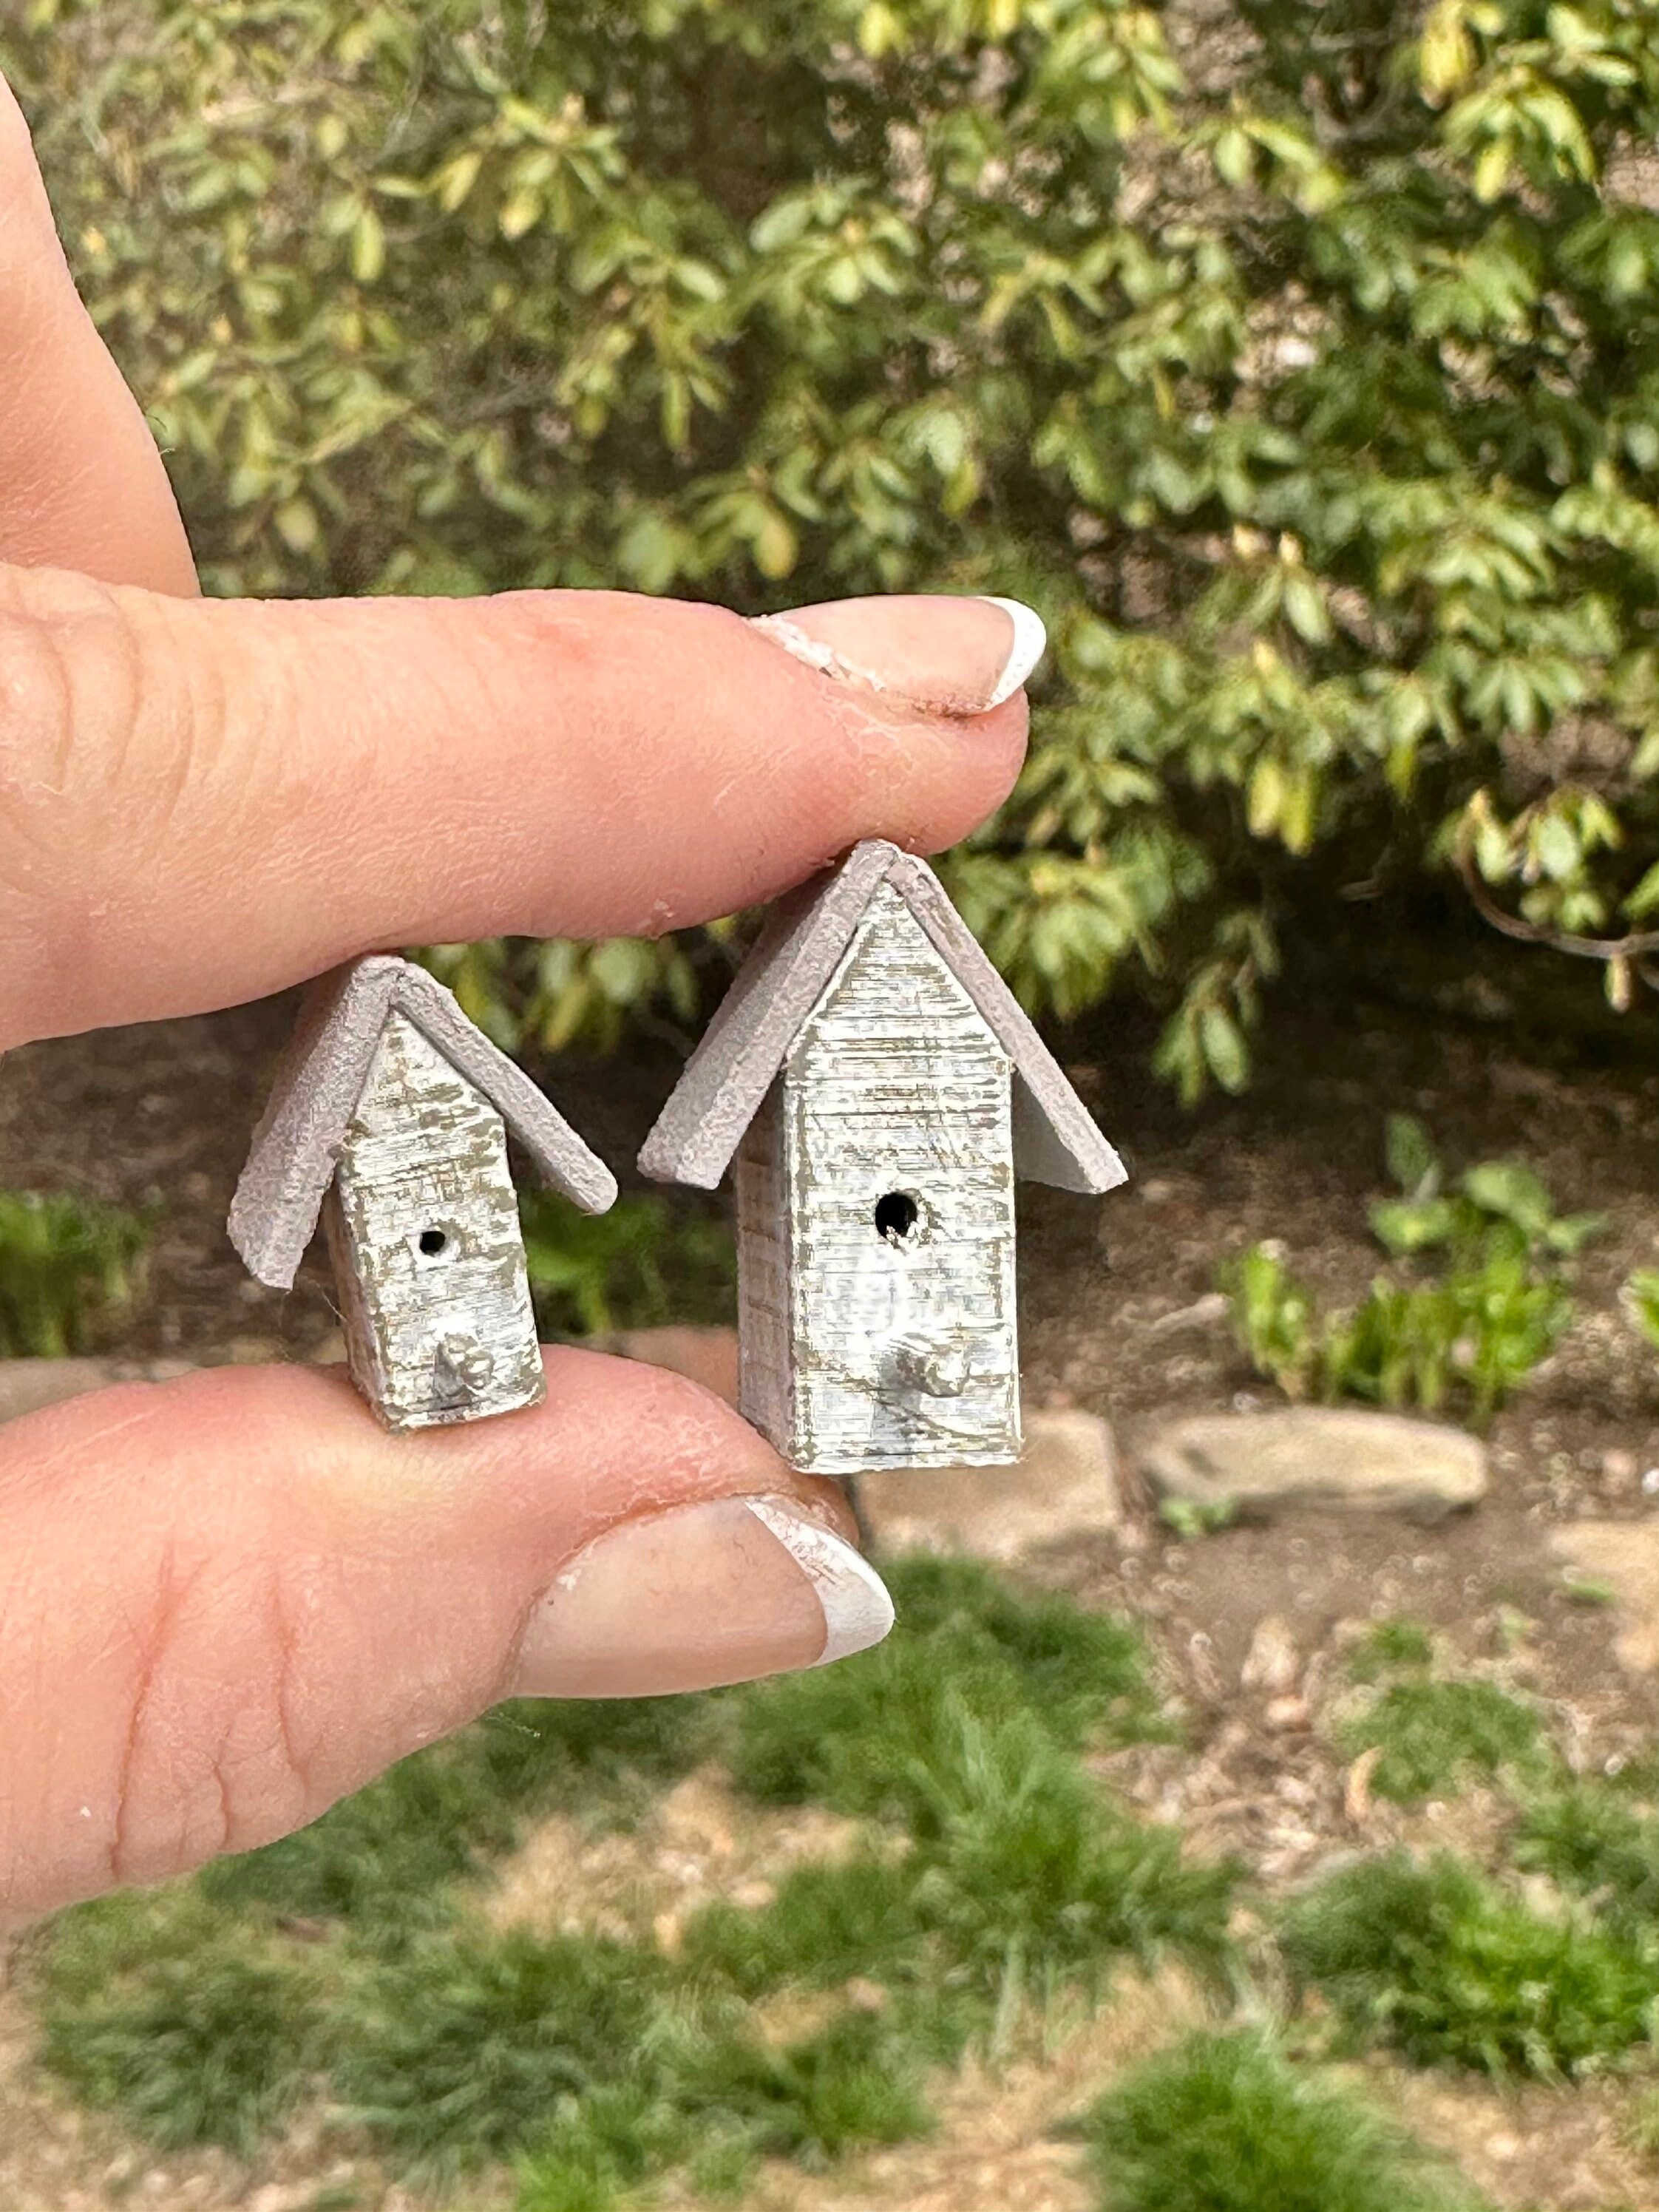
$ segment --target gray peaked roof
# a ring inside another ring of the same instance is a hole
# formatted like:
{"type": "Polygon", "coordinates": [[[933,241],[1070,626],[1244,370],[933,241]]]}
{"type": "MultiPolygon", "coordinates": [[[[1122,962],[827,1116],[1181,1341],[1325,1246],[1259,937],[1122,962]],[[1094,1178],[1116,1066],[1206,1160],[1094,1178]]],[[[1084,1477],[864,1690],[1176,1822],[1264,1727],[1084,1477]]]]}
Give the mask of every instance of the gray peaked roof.
{"type": "Polygon", "coordinates": [[[603,1213],[616,1201],[617,1183],[604,1164],[574,1133],[525,1073],[484,1037],[465,1015],[453,994],[424,969],[394,955],[372,955],[346,964],[313,984],[276,1078],[234,1195],[228,1219],[230,1239],[254,1276],[271,1287],[290,1288],[315,1225],[385,1023],[393,1011],[399,1012],[499,1111],[546,1182],[586,1212],[603,1213]]]}
{"type": "Polygon", "coordinates": [[[1017,1170],[1026,1177],[1079,1192],[1101,1193],[1124,1182],[1127,1172],[1054,1058],[924,862],[886,842],[872,840],[857,845],[830,874],[778,903],[640,1152],[639,1167],[652,1178],[713,1189],[725,1170],[806,1019],[827,988],[878,888],[890,884],[955,975],[1013,1063],[1014,1137],[1017,1170]]]}

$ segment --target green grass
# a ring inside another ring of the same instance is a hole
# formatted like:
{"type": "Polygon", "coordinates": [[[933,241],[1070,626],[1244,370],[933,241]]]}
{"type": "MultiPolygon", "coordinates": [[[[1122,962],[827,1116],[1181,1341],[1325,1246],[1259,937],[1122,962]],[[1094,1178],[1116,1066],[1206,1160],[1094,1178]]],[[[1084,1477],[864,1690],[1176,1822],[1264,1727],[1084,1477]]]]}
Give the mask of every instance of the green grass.
{"type": "Polygon", "coordinates": [[[1261,2034],[1198,2033],[1135,2069],[1099,2100],[1086,2123],[1102,2212],[1474,2212],[1477,2198],[1419,2146],[1352,2095],[1294,2067],[1261,2034]]]}
{"type": "Polygon", "coordinates": [[[567,1803],[590,1816],[624,1819],[649,1803],[653,1787],[689,1770],[709,1747],[713,1700],[659,1698],[629,1701],[524,1701],[500,1708],[455,1739],[406,1759],[304,1830],[256,1851],[217,1862],[198,1877],[204,1893],[219,1904],[343,1922],[360,1936],[400,1940],[448,1922],[455,1911],[454,1884],[477,1877],[515,1842],[526,1820],[555,1804],[567,1803]]]}
{"type": "Polygon", "coordinates": [[[1094,1990],[1116,1960],[1177,1955],[1200,1968],[1216,1968],[1225,1955],[1234,1869],[1183,1860],[1176,1831],[1127,1817],[1027,1720],[983,1730],[968,1721],[952,1764],[917,1776],[918,1796],[928,1807],[905,1852],[860,1855],[839,1866],[804,1865],[785,1879],[773,1904],[757,1914],[716,1904],[688,1929],[687,1958],[748,1996],[781,1987],[833,1988],[854,1974],[903,1995],[922,1993],[951,2051],[1018,1998],[1042,2000],[1060,1989],[1094,1990]]]}
{"type": "Polygon", "coordinates": [[[1374,1747],[1381,1753],[1370,1782],[1374,1795],[1406,1803],[1453,1793],[1471,1778],[1537,1776],[1547,1764],[1549,1748],[1538,1712],[1491,1682],[1480,1680],[1427,1680],[1393,1681],[1376,1692],[1363,1711],[1340,1725],[1337,1741],[1350,1759],[1374,1747]]]}
{"type": "Polygon", "coordinates": [[[1364,1684],[1374,1683],[1395,1674],[1425,1674],[1433,1663],[1434,1646],[1429,1629],[1423,1624],[1407,1616],[1395,1616],[1376,1622],[1357,1640],[1346,1656],[1346,1670],[1352,1680],[1364,1684]]]}
{"type": "Polygon", "coordinates": [[[323,2051],[325,2025],[310,1963],[295,1948],[271,1944],[184,1888],[106,1899],[61,1915],[46,1948],[36,1990],[44,2062],[83,2102],[120,2112],[135,2131],[162,2151],[212,2143],[246,2154],[277,2127],[300,2099],[323,2051]]]}
{"type": "Polygon", "coordinates": [[[728,1759],[738,1787],[762,1803],[821,1802],[848,1814],[928,1820],[933,1778],[957,1759],[965,1720],[986,1726],[1023,1717],[1068,1751],[1091,1737],[1121,1742],[1166,1732],[1139,1631],[1110,1615],[1085,1612],[1067,1599],[1019,1595],[988,1570],[967,1561],[915,1558],[886,1565],[901,1626],[884,1644],[836,1666],[759,1684],[741,1700],[728,1759]]]}
{"type": "Polygon", "coordinates": [[[1281,1948],[1295,1976],[1322,1990],[1356,2032],[1388,2041],[1416,2065],[1452,2064],[1502,2075],[1563,2076],[1591,2069],[1650,2041],[1659,1997],[1659,1964],[1616,1932],[1540,1913],[1447,1855],[1420,1863],[1395,1852],[1334,1872],[1291,1906],[1281,1931],[1281,1948]]]}
{"type": "Polygon", "coordinates": [[[347,2000],[332,2087],[352,2119],[400,2164],[419,2169],[474,2165],[522,2148],[560,2103],[623,2083],[653,2039],[668,1984],[663,1964],[641,1945],[578,1936],[544,1939],[515,1930],[497,1936],[471,1933],[420,1944],[393,1966],[364,1979],[347,2000]]]}
{"type": "Polygon", "coordinates": [[[516,1705],[403,1765],[300,1835],[218,1867],[141,1908],[130,1901],[64,1917],[43,1941],[36,1990],[49,2055],[66,2079],[158,2144],[210,2141],[250,2150],[305,2098],[321,2100],[393,2170],[434,2180],[514,2161],[530,2212],[600,2212],[670,2171],[728,2195],[762,2155],[811,2165],[927,2129],[926,2072],[1053,2001],[1086,1998],[1121,1958],[1179,1954],[1211,1966],[1225,1956],[1233,1871],[1186,1863],[1175,1831],[1135,1820],[1096,1784],[1078,1754],[1161,1731],[1164,1723],[1139,1634],[1060,1598],[1022,1594],[980,1566],[924,1559],[894,1566],[901,1625],[885,1649],[823,1672],[706,1698],[516,1705]],[[826,1803],[867,1822],[866,1841],[845,1863],[799,1866],[763,1910],[714,1905],[693,1921],[674,1960],[641,1941],[492,1931],[477,1913],[481,1882],[535,1815],[557,1807],[596,1822],[632,1820],[678,1775],[713,1756],[758,1801],[826,1803]],[[811,2034],[778,2048],[756,2032],[754,2002],[800,1990],[826,1994],[832,2016],[811,2034]],[[887,1993],[878,2014],[835,1999],[854,1977],[887,1993]]]}
{"type": "Polygon", "coordinates": [[[1659,1818],[1633,1808],[1624,1797],[1604,1784],[1580,1781],[1564,1787],[1530,1806],[1522,1816],[1510,1845],[1515,1864],[1525,1870],[1547,1874],[1559,1887],[1587,1899],[1608,1923],[1659,1936],[1659,1818]]]}
{"type": "Polygon", "coordinates": [[[866,2011],[848,2009],[817,2033],[776,2050],[744,2035],[714,2044],[700,2063],[687,2070],[679,2091],[686,2107],[714,2120],[719,2141],[740,2142],[749,2156],[786,2157],[809,2167],[823,2166],[854,2150],[897,2142],[930,2132],[933,2118],[921,2087],[921,2061],[910,2040],[887,2021],[866,2011]]]}

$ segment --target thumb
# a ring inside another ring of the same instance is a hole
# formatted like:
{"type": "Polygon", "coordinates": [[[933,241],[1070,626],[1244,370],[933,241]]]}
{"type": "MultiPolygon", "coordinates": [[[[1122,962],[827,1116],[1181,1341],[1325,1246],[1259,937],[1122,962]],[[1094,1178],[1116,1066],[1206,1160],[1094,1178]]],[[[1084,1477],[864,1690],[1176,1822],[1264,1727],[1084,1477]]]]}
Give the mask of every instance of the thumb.
{"type": "Polygon", "coordinates": [[[6,1429],[0,1457],[0,1915],[30,1916],[119,1883],[158,1880],[301,1826],[387,1765],[514,1694],[605,1697],[693,1689],[824,1662],[880,1639],[893,1619],[884,1587],[842,1535],[847,1510],[834,1491],[795,1474],[724,1404],[682,1377],[568,1349],[548,1353],[549,1400],[535,1411],[415,1437],[389,1437],[369,1423],[342,1375],[291,1368],[216,1370],[161,1386],[132,1385],[47,1409],[6,1429]]]}

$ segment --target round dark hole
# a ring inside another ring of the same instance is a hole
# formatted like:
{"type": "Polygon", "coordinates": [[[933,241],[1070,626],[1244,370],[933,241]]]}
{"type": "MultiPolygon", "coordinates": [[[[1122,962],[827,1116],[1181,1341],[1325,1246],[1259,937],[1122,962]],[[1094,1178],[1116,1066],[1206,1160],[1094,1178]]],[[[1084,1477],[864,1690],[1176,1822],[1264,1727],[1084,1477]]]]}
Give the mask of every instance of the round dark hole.
{"type": "Polygon", "coordinates": [[[448,1240],[443,1229],[433,1227],[422,1231],[418,1239],[419,1250],[425,1255],[434,1256],[444,1252],[448,1240]]]}
{"type": "Polygon", "coordinates": [[[878,1200],[874,1210],[874,1221],[878,1235],[896,1244],[907,1241],[915,1231],[920,1218],[920,1207],[916,1200],[907,1192],[889,1192],[878,1200]]]}

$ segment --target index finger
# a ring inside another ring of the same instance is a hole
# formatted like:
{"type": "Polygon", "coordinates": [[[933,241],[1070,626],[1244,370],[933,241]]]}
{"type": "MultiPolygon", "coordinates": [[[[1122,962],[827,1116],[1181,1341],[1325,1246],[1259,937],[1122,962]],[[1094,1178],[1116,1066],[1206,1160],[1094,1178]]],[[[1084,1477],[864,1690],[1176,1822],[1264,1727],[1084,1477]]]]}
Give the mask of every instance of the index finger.
{"type": "Polygon", "coordinates": [[[1022,761],[1027,722],[1018,688],[1042,647],[1036,617],[998,600],[940,597],[847,602],[757,626],[717,608],[600,592],[526,592],[472,601],[203,602],[100,585],[60,571],[0,568],[0,1049],[32,1037],[209,1009],[273,991],[368,948],[500,934],[655,935],[774,895],[866,835],[933,852],[960,838],[1000,803],[1022,761]]]}

